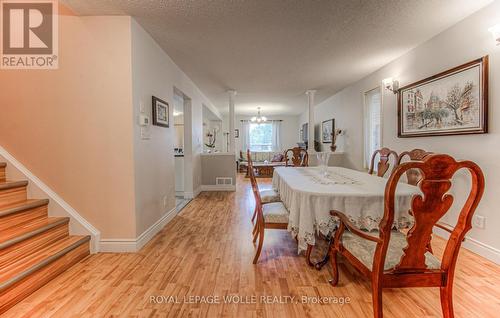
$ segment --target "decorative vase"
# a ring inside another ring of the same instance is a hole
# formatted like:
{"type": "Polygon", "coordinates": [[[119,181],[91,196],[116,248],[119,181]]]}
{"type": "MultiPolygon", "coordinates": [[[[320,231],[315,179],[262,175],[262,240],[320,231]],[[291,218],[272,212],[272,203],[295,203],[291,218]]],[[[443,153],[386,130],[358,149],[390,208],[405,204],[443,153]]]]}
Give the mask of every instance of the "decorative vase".
{"type": "Polygon", "coordinates": [[[328,164],[331,152],[319,152],[315,155],[317,155],[318,163],[318,167],[319,165],[321,175],[326,176],[328,175],[328,164]]]}

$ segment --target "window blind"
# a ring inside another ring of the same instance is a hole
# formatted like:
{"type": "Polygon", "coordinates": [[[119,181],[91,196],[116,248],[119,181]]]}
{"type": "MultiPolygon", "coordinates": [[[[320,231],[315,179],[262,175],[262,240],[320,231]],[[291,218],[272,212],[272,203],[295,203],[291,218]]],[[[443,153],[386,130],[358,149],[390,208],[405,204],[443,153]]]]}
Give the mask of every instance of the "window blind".
{"type": "Polygon", "coordinates": [[[382,137],[381,126],[381,96],[380,89],[379,88],[372,90],[365,93],[365,130],[364,128],[365,136],[365,167],[369,168],[372,155],[376,150],[381,148],[382,137]]]}

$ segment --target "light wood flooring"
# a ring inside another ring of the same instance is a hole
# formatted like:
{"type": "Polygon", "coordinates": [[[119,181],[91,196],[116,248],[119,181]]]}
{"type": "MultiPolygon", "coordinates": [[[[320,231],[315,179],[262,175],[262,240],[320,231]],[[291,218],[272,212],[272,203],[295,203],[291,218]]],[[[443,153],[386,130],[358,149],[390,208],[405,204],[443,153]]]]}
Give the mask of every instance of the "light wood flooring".
{"type": "MultiPolygon", "coordinates": [[[[250,217],[254,203],[248,181],[239,176],[237,193],[203,193],[188,204],[180,214],[139,253],[123,254],[104,253],[88,257],[5,313],[3,317],[227,317],[372,317],[371,295],[368,283],[345,265],[341,265],[339,286],[334,288],[329,285],[330,269],[328,264],[321,272],[308,267],[302,255],[297,255],[296,242],[286,231],[266,231],[264,247],[258,265],[253,265],[254,246],[252,242],[250,217]],[[224,303],[214,305],[197,303],[191,304],[183,302],[183,296],[257,296],[257,301],[247,298],[248,304],[237,305],[224,303]],[[302,303],[302,296],[319,297],[349,297],[350,304],[322,304],[302,303]],[[297,303],[279,303],[280,299],[267,299],[271,304],[263,304],[261,296],[292,296],[297,303]],[[172,302],[176,295],[178,303],[153,303],[150,296],[163,296],[172,302]]],[[[455,317],[498,317],[500,313],[500,267],[466,250],[462,250],[458,262],[455,280],[455,317]]],[[[438,288],[383,290],[385,317],[441,317],[438,288]]],[[[433,246],[438,255],[443,247],[443,241],[435,238],[433,246]]],[[[260,179],[259,183],[269,185],[269,180],[260,179]]]]}

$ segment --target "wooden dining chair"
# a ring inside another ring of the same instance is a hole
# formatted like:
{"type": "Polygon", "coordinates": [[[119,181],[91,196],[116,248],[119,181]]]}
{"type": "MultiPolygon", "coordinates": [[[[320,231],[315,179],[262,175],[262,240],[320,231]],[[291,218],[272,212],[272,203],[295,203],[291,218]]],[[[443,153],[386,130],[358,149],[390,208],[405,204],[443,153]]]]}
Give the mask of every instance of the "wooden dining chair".
{"type": "MultiPolygon", "coordinates": [[[[421,161],[427,156],[432,154],[432,152],[428,152],[422,149],[414,149],[410,151],[405,151],[400,154],[397,161],[398,165],[402,164],[406,157],[411,161],[421,161]]],[[[406,172],[407,180],[408,184],[414,185],[416,186],[421,179],[422,175],[418,169],[410,169],[406,172]]]]}
{"type": "MultiPolygon", "coordinates": [[[[268,189],[264,190],[259,190],[259,192],[261,199],[262,204],[265,204],[282,201],[281,200],[278,192],[273,189],[268,189]]],[[[253,162],[251,158],[251,155],[250,150],[247,150],[248,172],[249,177],[253,187],[253,183],[254,184],[258,186],[257,179],[255,176],[255,171],[253,166],[253,162]],[[251,171],[254,173],[249,173],[251,171]]],[[[257,207],[255,207],[251,220],[253,223],[257,214],[257,207]]]]}
{"type": "Polygon", "coordinates": [[[396,152],[388,148],[381,148],[383,149],[376,150],[373,154],[371,160],[370,168],[368,173],[370,174],[374,174],[375,170],[375,160],[377,156],[378,154],[379,156],[379,160],[377,164],[377,176],[382,177],[386,174],[390,167],[390,157],[393,156],[395,165],[397,165],[398,155],[396,152]]]}
{"type": "Polygon", "coordinates": [[[285,164],[287,167],[292,165],[294,167],[307,167],[308,165],[308,154],[306,150],[302,148],[298,147],[294,147],[285,151],[284,155],[285,157],[285,164]],[[291,153],[292,157],[289,157],[289,153],[291,153]],[[291,165],[290,163],[291,160],[291,165]]]}
{"type": "Polygon", "coordinates": [[[356,227],[343,212],[331,211],[331,215],[340,219],[340,224],[330,248],[333,278],[330,282],[333,286],[337,286],[339,274],[336,255],[340,254],[363,275],[371,279],[374,317],[379,318],[383,317],[382,300],[382,288],[420,287],[440,287],[440,299],[444,318],[454,317],[452,292],[455,268],[461,244],[466,234],[471,228],[472,217],[484,191],[484,177],[480,168],[471,161],[457,161],[449,155],[435,154],[426,156],[422,161],[406,162],[395,168],[387,182],[385,190],[385,201],[383,217],[379,225],[379,231],[374,233],[365,232],[356,227]],[[396,190],[399,180],[409,169],[421,169],[423,177],[418,185],[422,193],[414,196],[411,202],[411,211],[415,221],[413,225],[406,234],[393,230],[396,190]],[[452,185],[452,178],[457,171],[465,168],[471,173],[472,185],[467,200],[462,207],[458,220],[453,229],[438,222],[449,210],[453,202],[453,198],[448,192],[452,185]],[[426,248],[431,240],[432,231],[435,226],[445,229],[450,233],[441,261],[426,248]]]}
{"type": "MultiPolygon", "coordinates": [[[[282,202],[276,202],[265,204],[263,204],[257,182],[252,182],[252,188],[254,195],[257,214],[256,229],[253,241],[254,243],[259,240],[255,256],[254,255],[253,264],[256,264],[260,256],[264,240],[265,229],[278,229],[287,230],[288,226],[289,215],[288,211],[282,202]]],[[[253,169],[251,169],[249,174],[253,175],[254,173],[253,169]]],[[[253,176],[253,177],[255,181],[255,176],[253,176]]]]}

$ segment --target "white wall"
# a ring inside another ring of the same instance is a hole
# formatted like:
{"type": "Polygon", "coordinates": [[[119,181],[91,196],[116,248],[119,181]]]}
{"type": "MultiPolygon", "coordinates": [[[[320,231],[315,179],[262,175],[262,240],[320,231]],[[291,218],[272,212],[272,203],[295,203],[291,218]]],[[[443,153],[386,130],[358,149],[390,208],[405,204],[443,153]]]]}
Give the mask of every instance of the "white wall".
{"type": "MultiPolygon", "coordinates": [[[[497,194],[500,184],[500,133],[499,128],[500,114],[497,110],[500,106],[500,92],[497,88],[500,84],[500,46],[496,46],[487,28],[500,23],[500,0],[495,2],[474,14],[372,74],[348,87],[315,107],[315,118],[335,117],[339,128],[346,129],[345,150],[347,154],[345,165],[359,170],[363,169],[363,135],[362,131],[363,113],[363,93],[380,85],[384,78],[391,77],[398,79],[403,86],[488,54],[490,59],[489,96],[489,134],[398,139],[397,134],[397,99],[393,93],[385,90],[383,96],[383,145],[399,152],[409,149],[420,148],[439,153],[448,153],[457,158],[473,160],[480,165],[486,175],[486,187],[485,194],[476,213],[487,217],[485,229],[473,229],[470,234],[469,244],[474,244],[473,248],[482,254],[500,262],[500,237],[497,233],[500,226],[500,215],[497,208],[500,204],[500,198],[497,194]]],[[[461,190],[468,186],[459,183],[461,190]]],[[[461,195],[456,195],[457,201],[462,200],[461,195]]],[[[466,176],[458,176],[459,182],[466,176]]],[[[452,222],[453,217],[446,220],[452,222]]]]}
{"type": "Polygon", "coordinates": [[[190,98],[190,106],[184,108],[185,126],[190,127],[191,137],[189,131],[185,136],[185,143],[192,139],[192,145],[185,145],[185,164],[192,172],[191,180],[185,184],[185,191],[192,194],[197,192],[201,186],[201,160],[200,156],[202,151],[202,104],[208,105],[214,109],[210,102],[195,85],[177,66],[141,26],[132,19],[132,67],[133,89],[134,129],[135,187],[136,201],[137,235],[140,235],[169,212],[175,209],[174,156],[174,134],[173,117],[174,87],[181,91],[190,98]],[[137,123],[137,118],[140,112],[140,105],[145,104],[145,113],[151,116],[151,98],[152,94],[170,103],[171,128],[165,128],[154,126],[150,127],[150,139],[142,140],[140,129],[137,123]]]}

